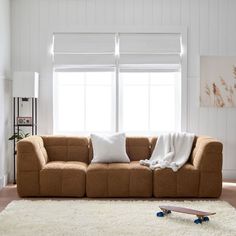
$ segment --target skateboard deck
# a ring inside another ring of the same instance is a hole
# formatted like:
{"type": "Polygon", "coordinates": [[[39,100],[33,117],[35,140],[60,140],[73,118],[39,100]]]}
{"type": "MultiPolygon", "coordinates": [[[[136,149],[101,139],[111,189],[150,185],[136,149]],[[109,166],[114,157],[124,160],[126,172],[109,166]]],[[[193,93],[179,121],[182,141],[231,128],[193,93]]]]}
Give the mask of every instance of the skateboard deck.
{"type": "Polygon", "coordinates": [[[209,220],[208,216],[216,214],[215,212],[210,212],[200,211],[189,208],[173,206],[159,206],[162,211],[161,212],[157,212],[157,216],[160,217],[162,217],[171,213],[172,211],[175,212],[187,214],[196,215],[198,219],[194,220],[194,223],[198,224],[203,222],[205,221],[209,221],[209,220]]]}

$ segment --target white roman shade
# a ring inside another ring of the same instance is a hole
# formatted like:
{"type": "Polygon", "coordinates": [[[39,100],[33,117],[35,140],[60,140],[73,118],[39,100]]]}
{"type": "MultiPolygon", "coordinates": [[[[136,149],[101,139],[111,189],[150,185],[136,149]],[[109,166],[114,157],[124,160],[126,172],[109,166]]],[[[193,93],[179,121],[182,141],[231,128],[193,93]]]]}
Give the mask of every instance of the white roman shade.
{"type": "Polygon", "coordinates": [[[53,41],[54,41],[53,54],[54,52],[54,63],[55,67],[61,67],[83,65],[91,66],[98,65],[115,65],[115,34],[109,33],[103,33],[99,34],[91,33],[55,33],[53,41]]]}
{"type": "Polygon", "coordinates": [[[155,70],[159,68],[171,68],[176,71],[180,68],[181,60],[181,34],[177,33],[55,33],[53,38],[54,66],[56,70],[60,70],[60,68],[84,68],[91,67],[102,68],[115,67],[119,66],[120,70],[129,70],[135,68],[139,70],[143,68],[146,69],[153,69],[155,70]]]}
{"type": "Polygon", "coordinates": [[[141,34],[120,34],[119,41],[120,58],[119,63],[121,68],[130,65],[152,65],[165,64],[174,65],[172,64],[179,65],[181,62],[181,35],[173,33],[148,33],[144,34],[140,33],[141,34]]]}

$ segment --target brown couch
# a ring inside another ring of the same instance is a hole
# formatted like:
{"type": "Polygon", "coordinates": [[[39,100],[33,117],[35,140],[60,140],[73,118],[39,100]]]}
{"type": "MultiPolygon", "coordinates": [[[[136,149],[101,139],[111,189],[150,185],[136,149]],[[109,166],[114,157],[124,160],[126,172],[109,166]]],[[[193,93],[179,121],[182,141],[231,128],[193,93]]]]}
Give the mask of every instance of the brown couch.
{"type": "Polygon", "coordinates": [[[72,197],[153,197],[219,197],[222,189],[222,144],[213,138],[205,137],[196,137],[193,146],[192,152],[188,161],[179,171],[174,172],[170,169],[157,169],[153,171],[148,168],[139,164],[139,160],[150,158],[152,151],[158,138],[134,137],[130,137],[126,138],[127,153],[131,161],[130,163],[118,163],[106,164],[90,163],[93,155],[91,141],[85,137],[68,137],[46,136],[31,136],[18,142],[17,147],[17,187],[20,197],[41,196],[72,197]]]}

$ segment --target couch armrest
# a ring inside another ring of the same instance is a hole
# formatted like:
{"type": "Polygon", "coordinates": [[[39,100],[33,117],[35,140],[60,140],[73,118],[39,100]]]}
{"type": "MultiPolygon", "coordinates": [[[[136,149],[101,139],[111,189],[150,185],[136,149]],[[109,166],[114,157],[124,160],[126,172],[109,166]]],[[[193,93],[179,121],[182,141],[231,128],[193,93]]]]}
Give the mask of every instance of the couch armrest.
{"type": "Polygon", "coordinates": [[[45,148],[44,147],[43,139],[39,136],[31,136],[26,138],[25,138],[18,142],[17,145],[17,168],[18,172],[25,171],[40,171],[47,162],[48,160],[48,156],[45,148]]]}
{"type": "Polygon", "coordinates": [[[215,139],[210,137],[202,136],[198,136],[200,137],[196,137],[195,143],[195,147],[194,147],[190,158],[192,163],[196,169],[199,169],[200,171],[211,172],[221,172],[222,168],[222,153],[223,147],[222,143],[215,139]]]}

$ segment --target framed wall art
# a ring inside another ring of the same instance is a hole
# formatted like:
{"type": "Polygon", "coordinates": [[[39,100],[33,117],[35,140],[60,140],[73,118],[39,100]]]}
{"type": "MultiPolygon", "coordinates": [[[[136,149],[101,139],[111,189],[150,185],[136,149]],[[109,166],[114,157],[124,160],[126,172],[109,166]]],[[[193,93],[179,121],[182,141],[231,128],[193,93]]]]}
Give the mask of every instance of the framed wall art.
{"type": "Polygon", "coordinates": [[[236,107],[236,56],[201,56],[200,59],[200,106],[215,107],[236,107]]]}

